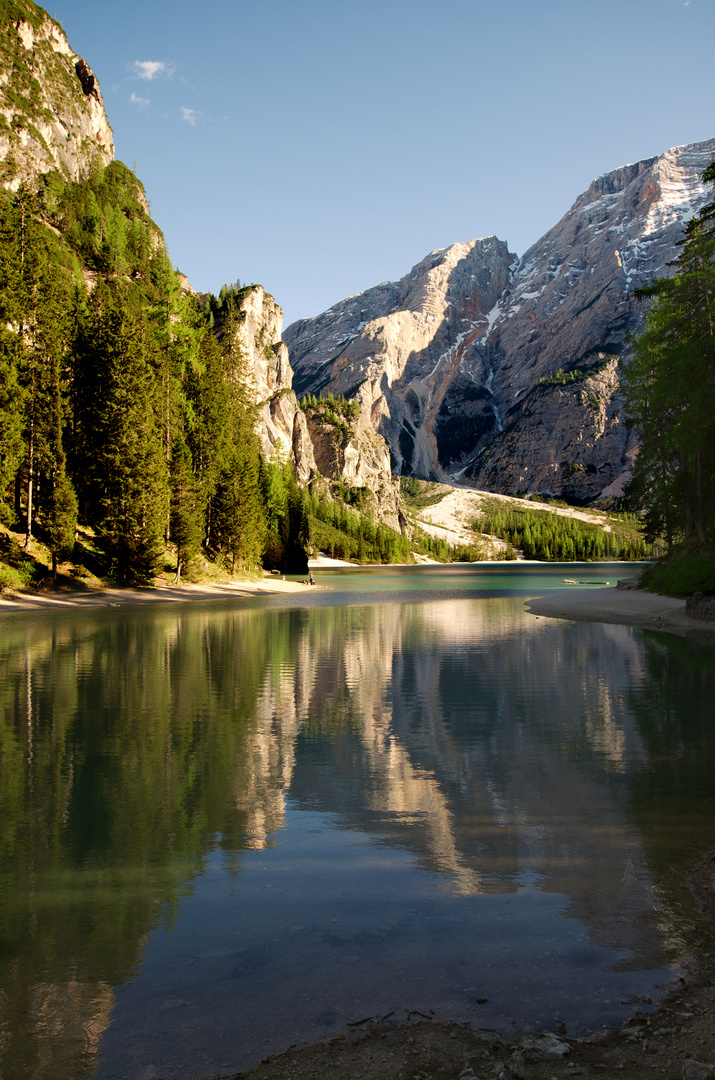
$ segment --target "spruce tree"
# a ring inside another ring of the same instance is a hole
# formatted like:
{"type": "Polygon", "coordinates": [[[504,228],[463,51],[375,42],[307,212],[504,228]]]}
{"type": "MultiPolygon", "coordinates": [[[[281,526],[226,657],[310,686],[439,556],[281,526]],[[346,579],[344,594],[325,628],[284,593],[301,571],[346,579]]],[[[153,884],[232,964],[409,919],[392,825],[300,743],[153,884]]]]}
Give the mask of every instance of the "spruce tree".
{"type": "Polygon", "coordinates": [[[21,380],[21,371],[24,359],[24,345],[19,331],[21,319],[21,267],[19,253],[19,227],[17,210],[13,199],[8,193],[0,193],[0,508],[4,505],[10,485],[14,480],[18,470],[23,449],[23,438],[25,395],[21,380]]]}
{"type": "Polygon", "coordinates": [[[182,433],[175,438],[172,452],[170,490],[170,524],[171,536],[177,550],[177,561],[175,583],[179,583],[182,575],[187,573],[193,560],[199,552],[204,531],[205,511],[205,501],[192,467],[191,454],[182,433]]]}
{"type": "MultiPolygon", "coordinates": [[[[707,518],[712,511],[715,489],[715,202],[711,202],[688,224],[673,278],[659,279],[639,294],[651,300],[643,332],[634,342],[633,355],[624,376],[628,414],[642,432],[641,448],[634,472],[632,492],[645,500],[648,535],[654,537],[664,531],[670,548],[676,538],[698,532],[701,546],[709,541],[707,518]]],[[[704,173],[704,180],[715,183],[715,162],[704,173]]]]}
{"type": "Polygon", "coordinates": [[[77,367],[74,390],[75,419],[74,468],[82,478],[81,503],[88,518],[107,541],[120,582],[148,582],[160,567],[168,508],[168,472],[163,446],[150,334],[144,316],[131,291],[121,283],[107,285],[99,281],[77,342],[77,367]]]}

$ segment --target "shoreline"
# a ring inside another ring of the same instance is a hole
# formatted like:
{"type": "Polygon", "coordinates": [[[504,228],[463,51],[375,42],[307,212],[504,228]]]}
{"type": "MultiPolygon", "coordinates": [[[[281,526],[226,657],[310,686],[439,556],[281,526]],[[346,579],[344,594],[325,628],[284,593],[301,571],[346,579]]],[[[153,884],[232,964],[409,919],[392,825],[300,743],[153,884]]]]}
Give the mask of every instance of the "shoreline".
{"type": "MultiPolygon", "coordinates": [[[[195,601],[242,599],[271,594],[302,594],[313,587],[301,581],[287,580],[272,574],[262,579],[217,583],[200,583],[164,584],[140,588],[63,589],[33,593],[0,593],[0,616],[32,612],[80,611],[85,609],[130,607],[164,603],[188,603],[195,601]]],[[[524,601],[526,611],[536,618],[548,618],[616,624],[668,631],[682,636],[695,633],[715,634],[715,623],[692,618],[685,613],[685,600],[637,590],[593,586],[580,589],[557,589],[524,601]]],[[[309,570],[352,565],[327,559],[321,563],[315,560],[309,570]]]]}
{"type": "Polygon", "coordinates": [[[402,1018],[394,1013],[362,1019],[321,1041],[294,1046],[263,1058],[257,1065],[236,1072],[216,1073],[202,1080],[334,1080],[336,1076],[359,1077],[363,1080],[488,1080],[565,1080],[580,1075],[648,1080],[659,1075],[674,1080],[711,1080],[715,1077],[714,970],[710,953],[674,979],[669,989],[652,1009],[649,999],[634,998],[632,1014],[618,1027],[603,1027],[583,1036],[574,1036],[558,1021],[554,1030],[523,1028],[515,1019],[513,1036],[406,1009],[402,1018]]]}
{"type": "Polygon", "coordinates": [[[532,616],[635,626],[640,628],[657,629],[683,635],[695,632],[715,634],[715,623],[692,618],[685,613],[686,600],[633,589],[603,588],[593,586],[587,589],[559,590],[525,601],[527,609],[532,616]]]}
{"type": "Polygon", "coordinates": [[[160,585],[143,588],[110,588],[79,590],[70,589],[35,593],[12,593],[0,594],[0,615],[32,611],[53,612],[108,607],[123,607],[162,603],[184,603],[199,600],[228,599],[243,599],[262,594],[302,593],[311,587],[295,581],[284,581],[279,577],[272,575],[262,580],[249,580],[218,584],[206,583],[183,583],[179,585],[160,585]]]}

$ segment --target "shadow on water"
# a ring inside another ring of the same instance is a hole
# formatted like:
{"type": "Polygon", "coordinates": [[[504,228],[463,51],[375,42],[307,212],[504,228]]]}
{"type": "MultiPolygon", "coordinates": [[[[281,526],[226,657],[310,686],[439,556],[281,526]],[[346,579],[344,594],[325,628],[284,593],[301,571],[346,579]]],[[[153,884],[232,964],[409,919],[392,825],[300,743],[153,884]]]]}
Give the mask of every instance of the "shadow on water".
{"type": "Polygon", "coordinates": [[[366,603],[362,592],[342,606],[203,605],[7,620],[0,646],[0,936],[0,1039],[4,1076],[125,1076],[149,1067],[178,1076],[242,1067],[290,1043],[318,1037],[368,1014],[414,1008],[506,1029],[510,1018],[545,1027],[562,1018],[575,1033],[624,1016],[634,995],[651,998],[690,954],[690,933],[702,930],[682,877],[699,852],[714,844],[711,705],[715,688],[713,648],[627,628],[532,619],[513,596],[451,598],[438,589],[421,603],[366,603]]]}

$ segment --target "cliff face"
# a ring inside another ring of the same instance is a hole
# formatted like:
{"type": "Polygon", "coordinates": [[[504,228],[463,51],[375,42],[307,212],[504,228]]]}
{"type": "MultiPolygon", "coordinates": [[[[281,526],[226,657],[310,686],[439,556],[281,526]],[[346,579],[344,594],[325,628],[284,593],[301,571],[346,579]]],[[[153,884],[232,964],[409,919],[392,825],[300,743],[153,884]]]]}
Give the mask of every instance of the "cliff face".
{"type": "Polygon", "coordinates": [[[281,339],[283,311],[261,286],[254,286],[239,296],[238,342],[246,359],[259,414],[258,431],[265,457],[286,456],[294,465],[299,479],[304,482],[318,474],[330,480],[341,481],[351,488],[365,488],[375,496],[373,507],[378,517],[395,528],[399,528],[399,485],[391,475],[389,450],[384,440],[362,416],[336,426],[318,413],[307,414],[300,408],[293,387],[293,373],[285,343],[281,339]]]}
{"type": "Polygon", "coordinates": [[[296,372],[296,385],[314,392],[326,390],[358,399],[374,428],[387,439],[397,471],[426,476],[444,473],[439,461],[451,462],[453,444],[462,442],[461,430],[490,430],[495,423],[488,386],[490,376],[475,346],[488,325],[488,315],[505,290],[515,258],[504,243],[492,237],[433,252],[397,283],[387,283],[336,305],[318,319],[301,321],[288,328],[285,336],[296,372]]]}
{"type": "Polygon", "coordinates": [[[13,190],[35,175],[57,169],[68,179],[76,180],[87,173],[95,161],[107,166],[114,158],[112,132],[105,113],[98,80],[85,61],[73,52],[60,25],[30,0],[19,0],[12,6],[24,16],[16,19],[6,17],[0,30],[0,183],[13,190]]]}
{"type": "Polygon", "coordinates": [[[399,282],[384,284],[341,302],[319,317],[294,323],[284,334],[299,388],[319,393],[324,388],[358,398],[374,428],[386,436],[398,471],[453,482],[457,480],[509,494],[543,492],[583,501],[618,494],[626,477],[637,439],[625,426],[618,378],[628,331],[637,330],[642,313],[633,290],[668,272],[685,224],[708,199],[699,175],[715,156],[714,139],[616,170],[596,180],[560,221],[519,260],[496,238],[455,245],[430,255],[399,282]],[[559,369],[574,375],[574,380],[558,380],[559,369]]]}

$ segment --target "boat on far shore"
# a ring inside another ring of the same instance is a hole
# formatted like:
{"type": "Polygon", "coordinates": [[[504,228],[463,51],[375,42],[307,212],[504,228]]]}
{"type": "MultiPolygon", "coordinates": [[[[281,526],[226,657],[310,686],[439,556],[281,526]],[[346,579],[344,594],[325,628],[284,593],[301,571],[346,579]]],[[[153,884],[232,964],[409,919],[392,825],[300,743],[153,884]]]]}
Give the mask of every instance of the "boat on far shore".
{"type": "Polygon", "coordinates": [[[610,585],[610,581],[606,580],[579,580],[566,578],[561,580],[563,584],[576,585],[610,585]]]}

